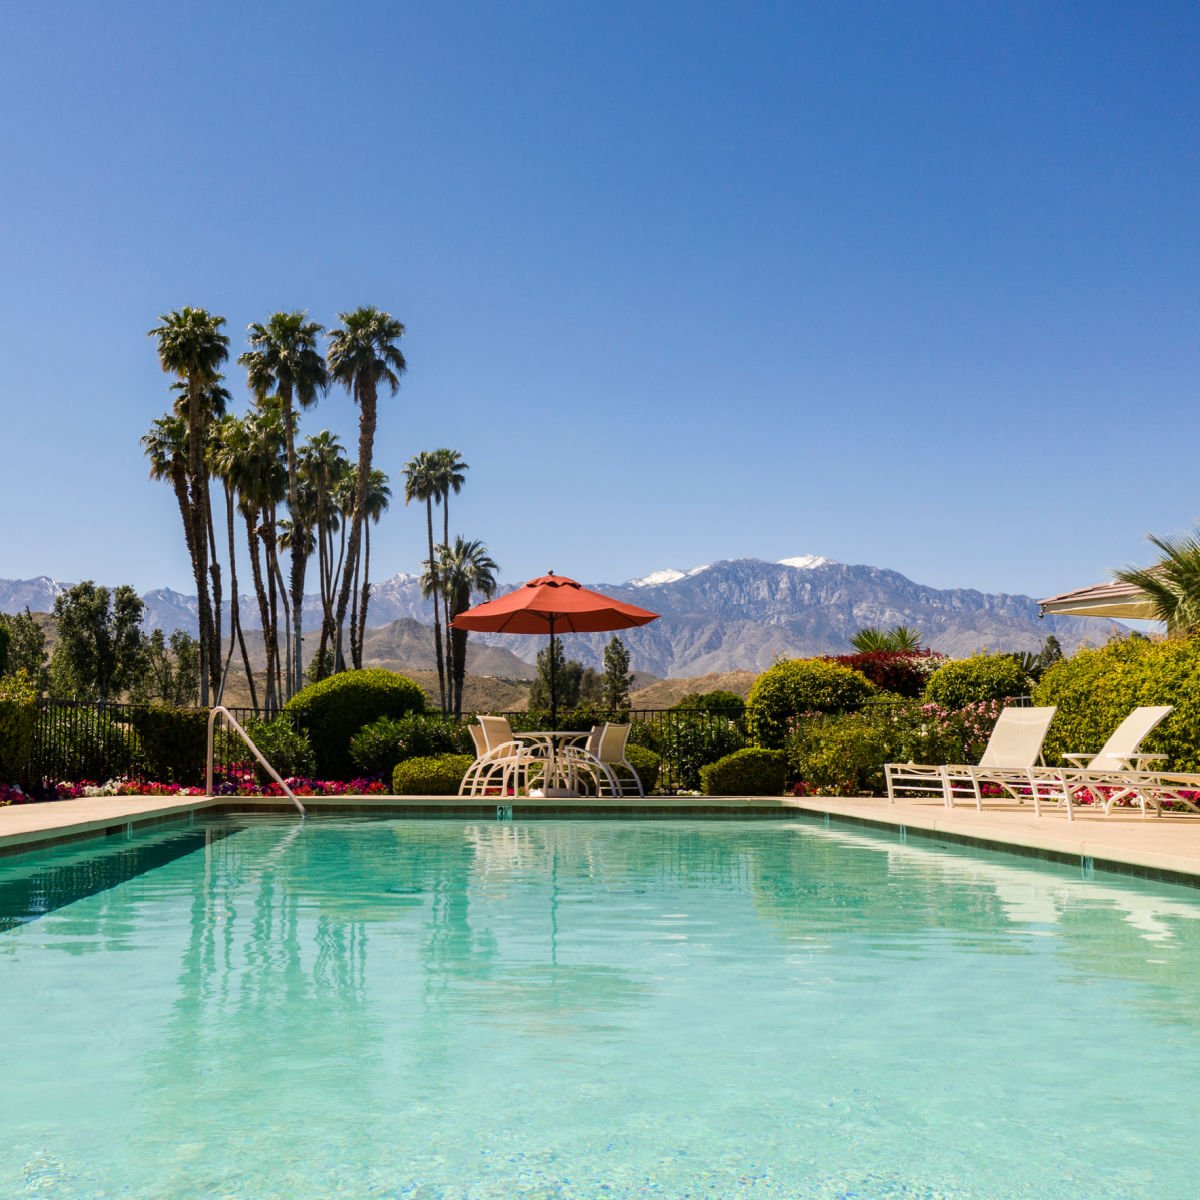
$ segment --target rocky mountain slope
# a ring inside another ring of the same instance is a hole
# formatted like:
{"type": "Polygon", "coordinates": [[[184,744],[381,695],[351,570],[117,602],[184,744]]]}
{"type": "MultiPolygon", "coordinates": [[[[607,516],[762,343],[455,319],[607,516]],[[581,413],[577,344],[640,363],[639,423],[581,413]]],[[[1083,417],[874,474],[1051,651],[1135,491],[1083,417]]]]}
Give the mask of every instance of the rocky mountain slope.
{"type": "MultiPolygon", "coordinates": [[[[863,626],[904,624],[917,628],[931,647],[955,656],[981,649],[1035,651],[1052,632],[1068,650],[1084,642],[1101,643],[1123,628],[1112,621],[1063,617],[1039,618],[1036,602],[1028,596],[984,593],[971,589],[937,589],[916,583],[897,572],[872,566],[843,564],[807,554],[773,563],[755,559],[728,560],[683,571],[669,568],[620,584],[597,584],[598,589],[660,613],[662,619],[622,634],[636,668],[664,678],[739,670],[761,671],[778,657],[846,652],[851,634],[863,626]]],[[[413,656],[429,654],[430,634],[420,626],[432,619],[415,575],[399,574],[374,586],[368,624],[375,628],[401,622],[384,636],[396,645],[372,647],[372,659],[417,663],[413,656]]],[[[530,665],[546,639],[474,634],[471,672],[517,678],[515,659],[530,665]],[[509,652],[494,661],[485,658],[485,646],[509,652]]],[[[0,611],[46,610],[66,584],[45,578],[0,582],[0,611]]],[[[147,626],[195,629],[195,599],[164,588],[147,593],[147,626]]],[[[571,635],[565,643],[570,656],[597,667],[610,634],[571,635]]],[[[315,598],[310,598],[304,622],[312,630],[319,619],[315,598]]],[[[252,621],[257,606],[247,599],[242,610],[252,621]]]]}

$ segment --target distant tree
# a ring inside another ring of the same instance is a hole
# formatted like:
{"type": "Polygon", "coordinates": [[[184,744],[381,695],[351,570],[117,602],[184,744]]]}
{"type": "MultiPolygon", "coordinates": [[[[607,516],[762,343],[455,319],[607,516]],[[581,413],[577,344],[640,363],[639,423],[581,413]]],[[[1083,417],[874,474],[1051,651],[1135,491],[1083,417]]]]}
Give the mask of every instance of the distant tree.
{"type": "Polygon", "coordinates": [[[312,657],[306,672],[306,678],[309,683],[315,683],[330,676],[334,673],[334,657],[332,647],[327,647],[323,652],[323,658],[320,651],[312,657]]]}
{"type": "Polygon", "coordinates": [[[22,614],[0,614],[0,626],[8,637],[7,670],[0,672],[12,674],[24,669],[40,692],[45,692],[48,680],[44,632],[27,607],[22,614]]]}
{"type": "Polygon", "coordinates": [[[898,625],[889,630],[871,626],[861,628],[850,639],[851,645],[862,654],[883,651],[898,652],[922,650],[922,637],[916,629],[902,625],[898,625]]]}
{"type": "Polygon", "coordinates": [[[1064,655],[1061,645],[1055,635],[1051,634],[1046,637],[1042,650],[1039,655],[1040,665],[1042,671],[1062,659],[1064,655]]]}
{"type": "Polygon", "coordinates": [[[139,680],[145,664],[145,637],[140,628],[145,604],[131,587],[123,584],[111,592],[91,581],[83,581],[58,596],[52,609],[59,638],[50,662],[51,685],[55,692],[83,699],[113,700],[139,680]]]}
{"type": "Polygon", "coordinates": [[[604,667],[601,681],[602,703],[605,708],[614,712],[618,712],[628,709],[633,678],[630,668],[630,656],[619,636],[614,636],[605,647],[603,662],[604,667]]]}
{"type": "Polygon", "coordinates": [[[736,719],[741,717],[745,710],[745,701],[738,694],[725,690],[714,690],[710,692],[685,694],[674,707],[676,710],[711,711],[736,719]]]}
{"type": "MultiPolygon", "coordinates": [[[[468,634],[467,630],[449,629],[449,622],[471,606],[473,594],[478,594],[486,598],[494,595],[497,587],[497,565],[487,552],[486,546],[479,540],[466,540],[459,535],[452,546],[443,544],[437,548],[437,572],[447,603],[447,627],[450,634],[447,663],[452,710],[456,716],[461,716],[467,657],[468,634]]],[[[433,572],[427,571],[422,580],[423,590],[431,584],[433,572]]]]}
{"type": "Polygon", "coordinates": [[[200,665],[199,642],[186,631],[174,631],[168,640],[161,629],[155,629],[146,640],[143,666],[139,679],[130,687],[130,699],[137,701],[159,701],[178,706],[192,706],[198,703],[200,665]]]}
{"type": "Polygon", "coordinates": [[[10,635],[5,624],[0,624],[0,676],[8,673],[8,659],[10,640],[10,635]]]}
{"type": "MultiPolygon", "coordinates": [[[[555,687],[558,711],[577,707],[580,697],[580,691],[584,669],[580,662],[566,659],[561,640],[554,641],[555,687]]],[[[530,710],[548,710],[550,706],[550,646],[538,652],[536,663],[537,673],[531,684],[529,706],[530,710]]]]}

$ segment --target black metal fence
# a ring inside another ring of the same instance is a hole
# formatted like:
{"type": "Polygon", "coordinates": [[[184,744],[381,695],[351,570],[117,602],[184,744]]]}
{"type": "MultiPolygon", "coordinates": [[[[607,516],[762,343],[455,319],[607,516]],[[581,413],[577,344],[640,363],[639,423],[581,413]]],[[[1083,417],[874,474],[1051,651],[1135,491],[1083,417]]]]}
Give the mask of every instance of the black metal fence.
{"type": "MultiPolygon", "coordinates": [[[[49,698],[39,701],[28,780],[36,785],[51,785],[60,781],[102,783],[113,779],[161,777],[139,731],[156,706],[121,703],[97,703],[49,698]]],[[[558,714],[557,729],[588,731],[592,725],[607,720],[631,722],[631,743],[653,750],[660,760],[656,790],[670,792],[699,788],[699,767],[746,744],[741,709],[727,711],[660,709],[604,711],[590,709],[558,714]]],[[[203,727],[207,710],[193,709],[182,752],[184,765],[170,773],[174,778],[156,778],[155,782],[200,783],[204,767],[203,727]]],[[[218,765],[252,764],[244,744],[223,722],[217,722],[215,756],[218,765]]],[[[517,731],[549,728],[548,713],[516,711],[505,714],[517,731]]],[[[229,708],[241,725],[269,715],[247,706],[229,708]]]]}

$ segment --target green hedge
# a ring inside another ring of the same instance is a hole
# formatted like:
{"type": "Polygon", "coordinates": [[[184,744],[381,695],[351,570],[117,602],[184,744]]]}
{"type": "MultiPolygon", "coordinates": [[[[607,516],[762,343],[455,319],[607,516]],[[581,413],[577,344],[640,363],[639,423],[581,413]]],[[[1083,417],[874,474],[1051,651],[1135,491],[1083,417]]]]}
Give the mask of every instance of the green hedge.
{"type": "Polygon", "coordinates": [[[1176,710],[1143,742],[1143,750],[1165,753],[1171,770],[1200,772],[1200,639],[1192,638],[1153,642],[1139,637],[1111,642],[1102,648],[1082,650],[1050,667],[1033,691],[1034,704],[1059,707],[1043,748],[1048,762],[1058,764],[1063,753],[1097,751],[1132,708],[1141,705],[1173,704],[1176,710]]]}
{"type": "Polygon", "coordinates": [[[800,714],[810,712],[852,711],[861,707],[878,689],[859,671],[823,659],[792,659],[780,661],[759,676],[751,690],[747,705],[747,726],[753,740],[763,747],[779,749],[784,745],[790,721],[800,714]]]}
{"type": "Polygon", "coordinates": [[[949,661],[934,672],[925,688],[925,701],[938,704],[947,709],[958,710],[969,704],[1024,695],[1030,691],[1031,681],[1025,669],[1012,654],[979,654],[968,658],[949,661]]]}
{"type": "Polygon", "coordinates": [[[786,754],[781,750],[744,748],[700,769],[701,790],[707,795],[779,796],[783,791],[787,768],[786,754]]]}
{"type": "Polygon", "coordinates": [[[628,744],[626,748],[626,759],[635,770],[641,783],[644,793],[648,795],[653,792],[657,784],[660,768],[660,757],[653,750],[640,745],[628,744]]]}
{"type": "Polygon", "coordinates": [[[32,753],[37,716],[37,690],[25,670],[0,678],[0,782],[20,783],[26,779],[32,753]]]}
{"type": "Polygon", "coordinates": [[[368,774],[388,778],[397,763],[416,757],[427,757],[450,753],[466,753],[473,747],[467,728],[453,718],[439,714],[413,712],[399,718],[381,717],[360,729],[350,740],[350,756],[359,769],[368,774]]]}
{"type": "Polygon", "coordinates": [[[392,789],[394,795],[457,795],[461,780],[475,759],[470,754],[442,754],[434,756],[412,758],[398,764],[393,772],[392,789]]]}
{"type": "Polygon", "coordinates": [[[645,746],[659,756],[661,773],[678,786],[691,790],[698,788],[701,768],[744,746],[745,739],[738,721],[699,710],[694,712],[674,711],[669,718],[653,722],[634,721],[630,733],[630,743],[645,746]]]}
{"type": "Polygon", "coordinates": [[[425,707],[425,694],[416,682],[389,670],[374,668],[340,673],[304,688],[286,704],[283,711],[293,717],[297,727],[307,733],[313,748],[318,775],[330,779],[348,779],[356,773],[349,751],[351,737],[366,725],[383,716],[398,718],[410,712],[423,712],[425,707]]]}
{"type": "Polygon", "coordinates": [[[203,710],[177,707],[165,704],[153,704],[145,707],[130,709],[129,720],[140,738],[145,772],[149,779],[160,782],[171,782],[189,786],[199,785],[203,780],[205,764],[207,727],[207,713],[203,710]]]}

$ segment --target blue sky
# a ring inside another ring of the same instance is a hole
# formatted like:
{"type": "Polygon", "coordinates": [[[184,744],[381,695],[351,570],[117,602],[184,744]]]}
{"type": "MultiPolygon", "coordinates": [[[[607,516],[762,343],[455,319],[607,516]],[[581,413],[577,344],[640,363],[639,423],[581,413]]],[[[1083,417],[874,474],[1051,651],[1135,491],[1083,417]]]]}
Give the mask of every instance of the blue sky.
{"type": "MultiPolygon", "coordinates": [[[[371,302],[405,321],[409,375],[382,407],[375,458],[399,488],[401,465],[418,450],[450,444],[472,465],[452,526],[487,543],[508,582],[551,569],[599,582],[744,555],[774,558],[810,553],[895,568],[924,583],[1044,595],[1103,578],[1111,568],[1150,557],[1144,534],[1184,531],[1200,518],[1193,452],[1199,376],[1200,9],[1186,4],[356,4],[0,4],[0,389],[2,422],[0,574],[191,587],[171,491],[148,481],[138,439],[169,401],[147,331],[160,313],[191,303],[226,315],[236,354],[247,323],[295,307],[332,326],[339,311],[371,302]]],[[[373,542],[373,575],[415,570],[423,553],[423,517],[396,500],[373,542]]],[[[355,412],[346,394],[333,392],[305,420],[354,444],[355,412]]]]}

